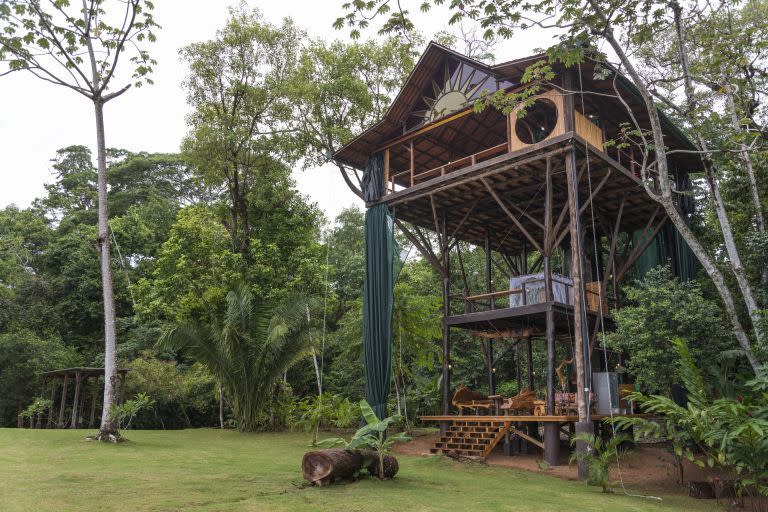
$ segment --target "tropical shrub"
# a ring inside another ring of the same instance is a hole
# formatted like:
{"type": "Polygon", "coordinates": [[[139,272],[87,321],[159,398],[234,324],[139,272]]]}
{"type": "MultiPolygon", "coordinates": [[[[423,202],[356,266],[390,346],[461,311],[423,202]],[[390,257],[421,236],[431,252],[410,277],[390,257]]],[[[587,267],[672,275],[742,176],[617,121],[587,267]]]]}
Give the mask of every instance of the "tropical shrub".
{"type": "Polygon", "coordinates": [[[386,431],[392,425],[401,421],[402,417],[398,415],[394,415],[381,420],[366,401],[362,400],[359,405],[366,424],[357,430],[349,442],[342,438],[329,438],[318,443],[324,446],[332,446],[343,445],[347,450],[370,449],[377,454],[379,470],[378,474],[380,479],[385,479],[384,462],[384,456],[391,452],[392,446],[397,442],[408,441],[412,438],[401,432],[387,435],[386,431]]]}
{"type": "Polygon", "coordinates": [[[121,404],[114,403],[110,409],[110,418],[116,427],[118,440],[123,439],[123,431],[129,429],[133,420],[140,411],[153,407],[154,401],[145,393],[140,393],[133,399],[127,400],[121,404]]]}
{"type": "Polygon", "coordinates": [[[681,380],[687,391],[687,404],[681,406],[667,396],[633,393],[627,398],[635,401],[643,411],[661,416],[662,420],[628,417],[618,417],[613,421],[621,428],[634,428],[635,437],[665,438],[670,442],[679,461],[684,458],[699,466],[719,467],[732,475],[737,485],[737,493],[751,497],[756,510],[765,510],[768,493],[768,393],[768,371],[764,369],[754,378],[746,382],[746,393],[736,398],[710,396],[701,373],[695,364],[686,342],[678,338],[675,342],[678,350],[681,380]]]}
{"type": "Polygon", "coordinates": [[[683,282],[673,276],[669,266],[660,266],[648,271],[643,280],[623,288],[626,298],[626,305],[612,312],[616,324],[616,330],[605,335],[606,343],[612,348],[632,355],[625,363],[628,372],[638,389],[646,393],[666,394],[671,386],[679,382],[678,354],[672,340],[679,337],[687,340],[692,357],[701,364],[715,360],[722,351],[736,347],[719,304],[706,298],[695,281],[683,282]]]}
{"type": "Polygon", "coordinates": [[[359,408],[347,398],[340,395],[335,395],[329,392],[325,392],[321,395],[310,395],[299,401],[297,405],[297,420],[294,424],[300,429],[313,432],[312,447],[317,444],[319,430],[333,427],[338,428],[349,428],[355,426],[360,419],[359,408]]]}
{"type": "Polygon", "coordinates": [[[38,397],[34,400],[35,401],[22,411],[21,416],[29,420],[29,427],[34,428],[35,419],[38,415],[42,415],[52,407],[53,403],[50,399],[43,399],[38,397]]]}
{"type": "Polygon", "coordinates": [[[612,493],[615,483],[610,478],[610,469],[611,465],[625,455],[627,450],[622,449],[621,445],[632,438],[624,434],[614,434],[607,441],[593,434],[585,433],[580,433],[573,436],[571,440],[572,446],[581,441],[586,444],[588,450],[582,451],[577,450],[572,453],[569,462],[580,461],[586,462],[587,474],[587,484],[601,487],[603,493],[612,493]]]}
{"type": "Polygon", "coordinates": [[[267,406],[272,399],[275,386],[289,368],[310,353],[309,321],[306,312],[310,301],[297,297],[291,297],[278,304],[258,303],[246,285],[240,285],[226,295],[226,310],[222,318],[214,318],[208,322],[193,320],[183,321],[165,333],[158,342],[160,348],[182,350],[195,359],[205,364],[222,386],[240,431],[254,431],[267,406]]]}

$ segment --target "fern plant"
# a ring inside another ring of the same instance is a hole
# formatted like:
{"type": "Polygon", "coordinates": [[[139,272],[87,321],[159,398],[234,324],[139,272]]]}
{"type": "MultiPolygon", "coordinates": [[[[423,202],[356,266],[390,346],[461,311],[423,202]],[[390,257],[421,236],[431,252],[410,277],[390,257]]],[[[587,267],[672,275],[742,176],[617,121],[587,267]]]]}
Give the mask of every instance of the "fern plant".
{"type": "Polygon", "coordinates": [[[624,434],[615,434],[606,441],[597,435],[586,433],[580,433],[573,436],[571,440],[572,446],[581,441],[587,445],[587,451],[574,451],[570,458],[569,463],[585,461],[587,469],[587,484],[601,487],[603,493],[612,493],[615,484],[610,478],[610,469],[611,465],[626,454],[627,450],[621,448],[621,444],[632,439],[624,434]]]}
{"type": "Polygon", "coordinates": [[[767,510],[768,482],[768,369],[758,371],[756,377],[746,383],[746,393],[738,398],[713,398],[708,396],[701,373],[696,366],[684,340],[675,340],[680,357],[680,374],[682,382],[688,392],[688,400],[685,406],[678,405],[668,397],[633,393],[627,398],[636,401],[643,411],[654,414],[662,419],[653,419],[620,417],[613,420],[621,428],[634,428],[636,438],[649,437],[668,439],[678,460],[682,482],[682,460],[686,459],[699,466],[717,466],[731,473],[736,480],[738,493],[752,496],[755,510],[767,510]],[[704,457],[694,457],[694,447],[702,453],[704,457]]]}

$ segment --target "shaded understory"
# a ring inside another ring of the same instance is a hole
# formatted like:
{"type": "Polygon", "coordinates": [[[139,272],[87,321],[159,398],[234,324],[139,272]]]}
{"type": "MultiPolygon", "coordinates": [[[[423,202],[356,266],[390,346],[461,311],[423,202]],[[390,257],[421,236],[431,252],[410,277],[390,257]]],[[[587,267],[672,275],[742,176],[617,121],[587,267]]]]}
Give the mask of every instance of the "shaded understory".
{"type": "Polygon", "coordinates": [[[618,495],[603,495],[595,488],[525,471],[474,464],[461,464],[441,458],[399,456],[401,471],[395,480],[383,482],[370,479],[354,483],[321,488],[306,488],[301,481],[300,462],[308,438],[307,434],[285,433],[240,434],[236,432],[211,430],[161,431],[130,431],[130,442],[117,445],[104,445],[82,440],[91,431],[0,429],[0,508],[3,512],[52,510],[114,510],[157,511],[175,510],[248,511],[410,511],[487,510],[542,511],[584,510],[595,511],[716,510],[713,502],[703,502],[677,496],[667,496],[661,503],[618,495]]]}

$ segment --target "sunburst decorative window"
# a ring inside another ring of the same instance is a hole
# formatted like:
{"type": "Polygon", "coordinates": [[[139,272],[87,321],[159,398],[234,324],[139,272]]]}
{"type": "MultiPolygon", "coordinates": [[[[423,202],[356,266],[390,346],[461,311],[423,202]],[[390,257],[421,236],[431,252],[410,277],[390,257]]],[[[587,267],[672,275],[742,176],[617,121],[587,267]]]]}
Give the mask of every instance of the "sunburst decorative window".
{"type": "Polygon", "coordinates": [[[420,124],[431,122],[459,110],[478,98],[483,91],[491,92],[496,90],[496,84],[494,79],[486,73],[461,62],[451,71],[451,62],[445,62],[442,79],[432,81],[432,94],[426,94],[422,96],[423,103],[427,108],[413,112],[413,116],[419,119],[420,124]]]}

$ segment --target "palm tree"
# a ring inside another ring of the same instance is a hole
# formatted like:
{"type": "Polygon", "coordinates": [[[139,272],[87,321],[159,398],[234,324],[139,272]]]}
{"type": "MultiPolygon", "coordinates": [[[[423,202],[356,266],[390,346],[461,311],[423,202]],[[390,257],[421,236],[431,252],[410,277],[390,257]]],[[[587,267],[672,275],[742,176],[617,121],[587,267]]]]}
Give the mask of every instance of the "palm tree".
{"type": "Polygon", "coordinates": [[[185,321],[165,332],[157,344],[162,349],[182,350],[199,361],[205,363],[221,384],[229,400],[240,431],[254,431],[258,416],[270,399],[276,381],[298,361],[311,353],[309,332],[310,326],[306,313],[310,300],[294,297],[275,306],[256,302],[247,286],[241,285],[228,293],[226,299],[226,310],[222,320],[213,320],[207,324],[197,321],[185,321]]]}

